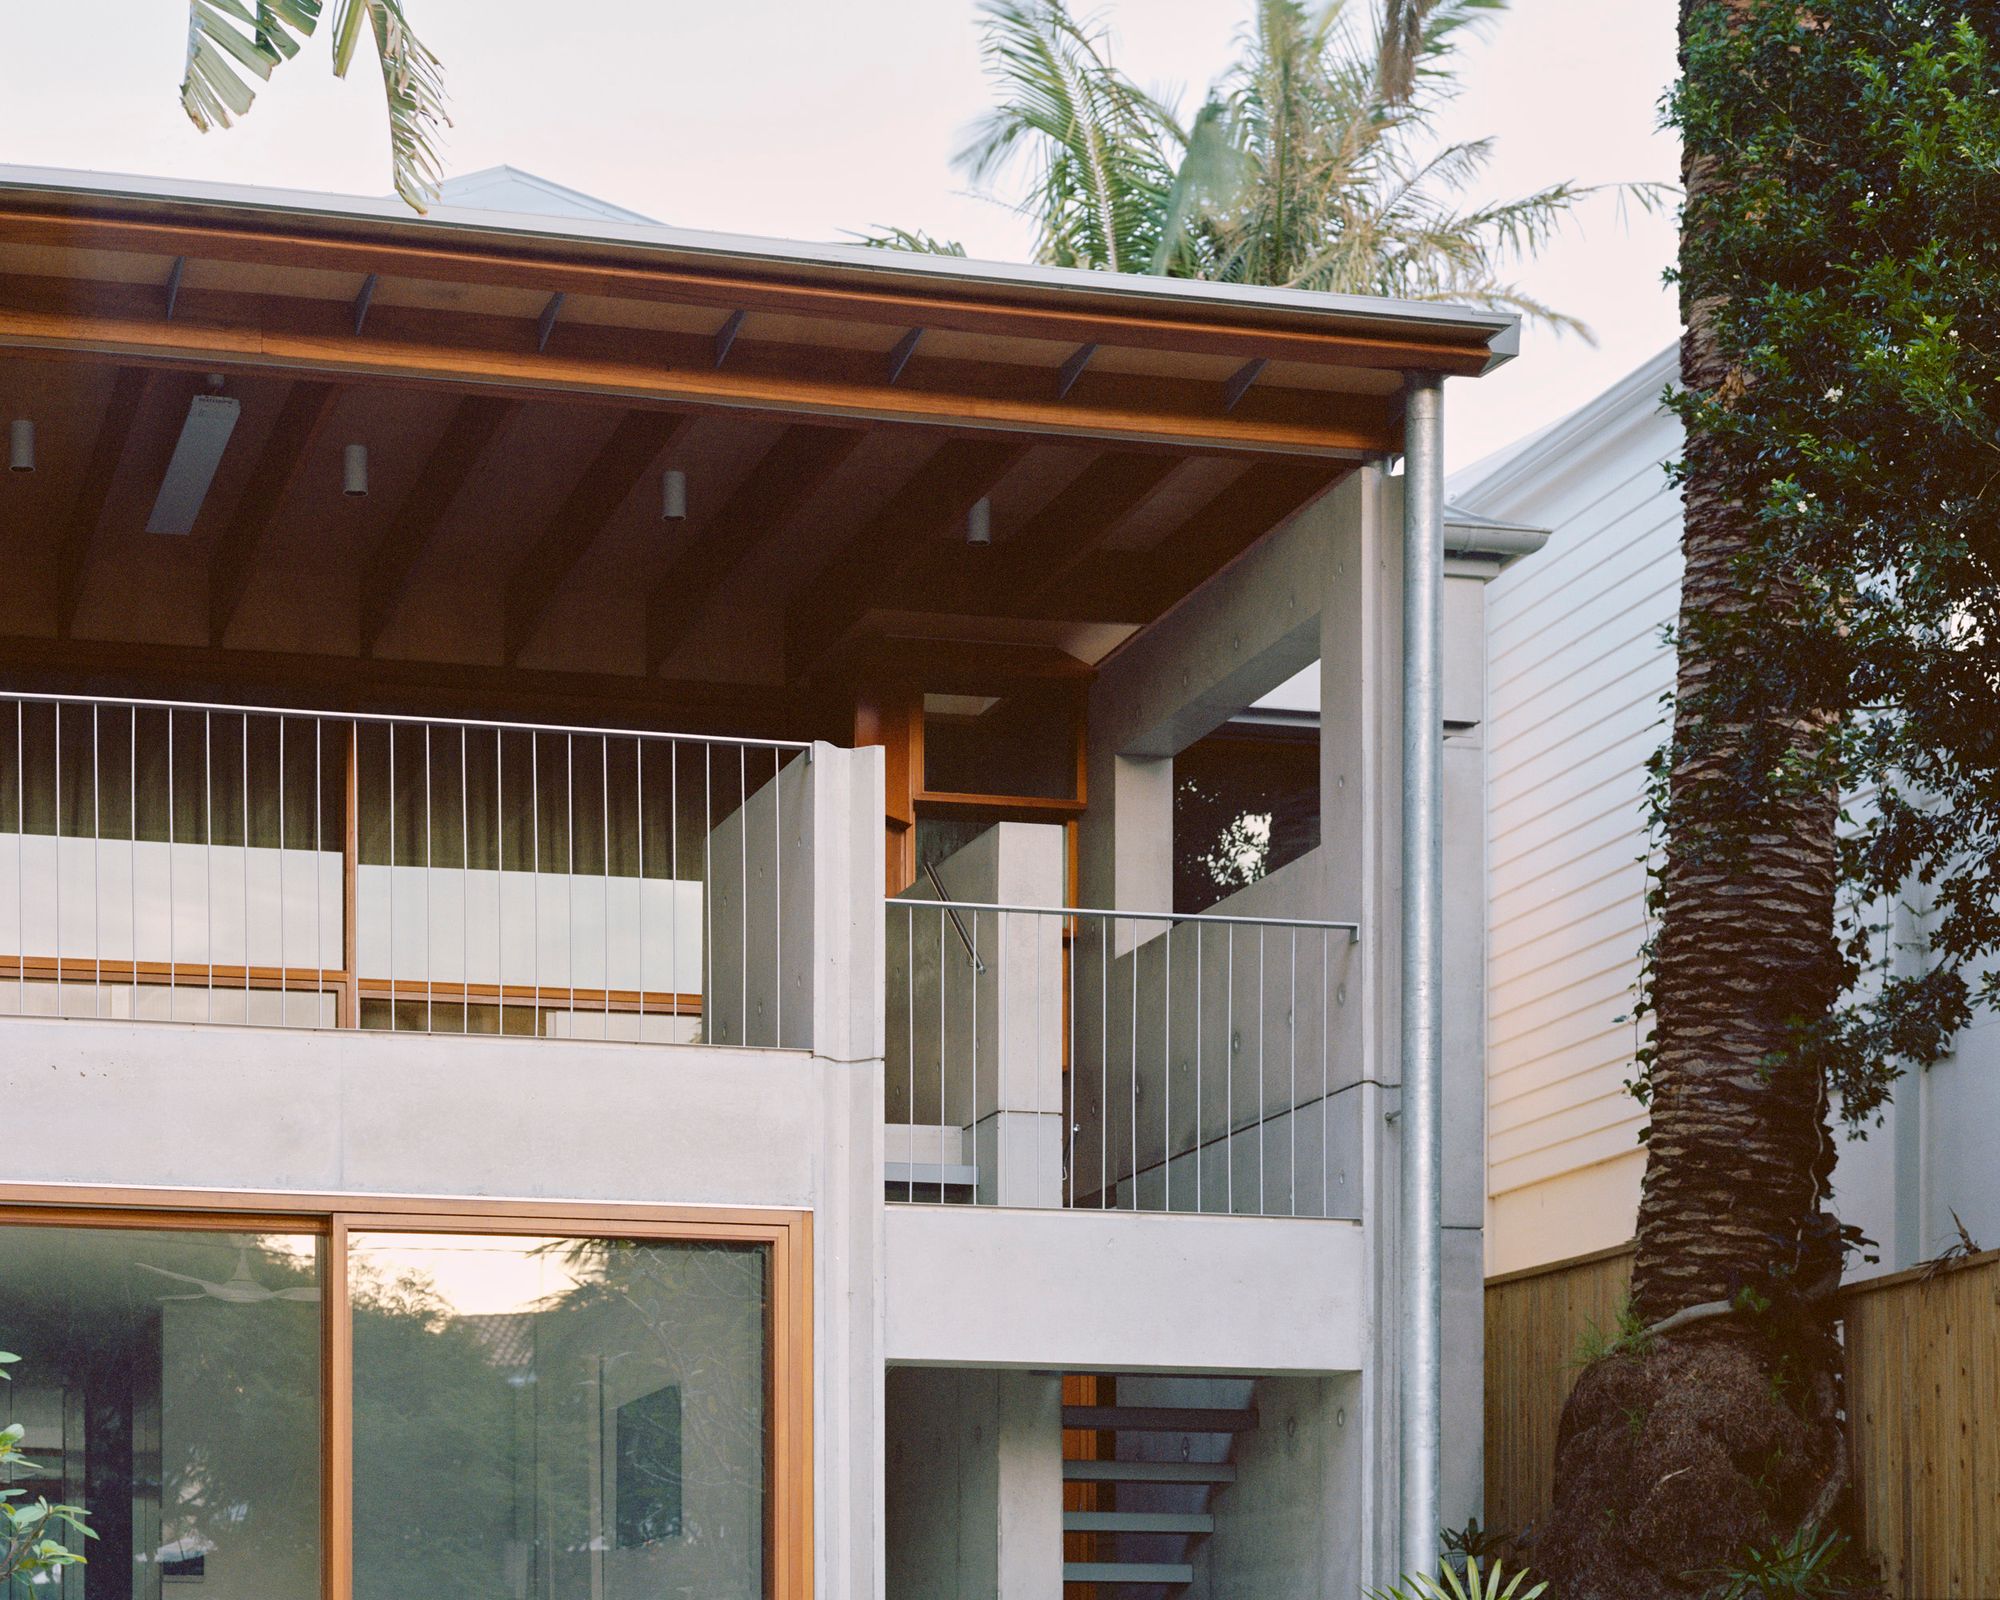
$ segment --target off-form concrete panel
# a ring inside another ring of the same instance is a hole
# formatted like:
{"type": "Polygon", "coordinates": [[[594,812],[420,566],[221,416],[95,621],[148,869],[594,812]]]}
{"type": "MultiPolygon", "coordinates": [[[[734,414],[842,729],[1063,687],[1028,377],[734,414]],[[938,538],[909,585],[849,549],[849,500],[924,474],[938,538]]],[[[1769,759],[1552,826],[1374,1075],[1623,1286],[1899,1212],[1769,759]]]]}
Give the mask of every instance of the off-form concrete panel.
{"type": "Polygon", "coordinates": [[[1355,1371],[1366,1352],[1362,1231],[1357,1225],[1319,1220],[900,1205],[889,1207],[885,1225],[885,1355],[890,1364],[984,1366],[1019,1369],[1262,1373],[1355,1371]]]}
{"type": "Polygon", "coordinates": [[[0,1022],[0,1097],[8,1106],[8,1180],[21,1182],[797,1206],[816,1204],[815,1155],[821,1145],[827,1063],[783,1052],[375,1033],[297,1031],[50,1019],[0,1022]]]}

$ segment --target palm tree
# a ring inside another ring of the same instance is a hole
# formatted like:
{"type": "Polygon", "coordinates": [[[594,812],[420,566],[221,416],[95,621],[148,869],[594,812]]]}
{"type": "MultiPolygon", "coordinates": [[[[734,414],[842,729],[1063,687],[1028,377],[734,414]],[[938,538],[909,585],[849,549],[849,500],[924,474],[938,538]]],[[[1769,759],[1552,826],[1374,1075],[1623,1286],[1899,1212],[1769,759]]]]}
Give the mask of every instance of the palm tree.
{"type": "MultiPolygon", "coordinates": [[[[439,62],[408,25],[402,0],[334,0],[332,70],[344,78],[366,32],[381,71],[387,104],[394,182],[397,193],[418,212],[435,199],[441,174],[436,135],[449,121],[443,107],[443,83],[439,62]]],[[[202,131],[228,126],[250,110],[257,92],[248,79],[267,81],[275,69],[299,54],[302,40],[316,33],[324,0],[188,0],[189,26],[182,104],[189,118],[202,131]]]]}
{"type": "MultiPolygon", "coordinates": [[[[1515,309],[1550,326],[1583,330],[1507,281],[1509,265],[1539,248],[1593,189],[1563,182],[1502,203],[1461,203],[1493,154],[1488,140],[1441,143],[1433,136],[1438,115],[1455,91],[1450,60],[1467,29],[1504,6],[1506,0],[1403,0],[1413,19],[1378,29],[1345,0],[1311,8],[1301,0],[1260,0],[1234,65],[1185,124],[1164,98],[1139,89],[1116,68],[1103,27],[1073,18],[1063,0],[986,0],[984,55],[1000,98],[955,157],[956,167],[982,192],[1025,168],[1026,183],[1014,206],[1036,223],[1036,258],[1046,263],[1515,309]]],[[[937,245],[905,230],[883,230],[866,240],[889,249],[937,245]]],[[[1626,191],[1651,204],[1653,190],[1637,185],[1626,191]]]]}
{"type": "MultiPolygon", "coordinates": [[[[1825,776],[1831,720],[1799,693],[1800,675],[1778,669],[1807,589],[1759,537],[1754,491],[1703,428],[1691,428],[1682,465],[1685,571],[1679,612],[1673,731],[1656,778],[1664,845],[1645,998],[1654,1027],[1645,1068],[1650,1112],[1627,1337],[1580,1375],[1559,1429],[1554,1507],[1535,1544],[1536,1562],[1574,1600],[1657,1600],[1689,1593],[1688,1576],[1723,1567],[1748,1547],[1818,1528],[1839,1511],[1845,1487],[1837,1353],[1829,1309],[1842,1261],[1842,1234],[1825,1210],[1835,1155],[1824,1078],[1798,1047],[1801,1028],[1826,1015],[1842,985],[1836,940],[1837,794],[1825,776]]],[[[1719,136],[1683,115],[1682,376],[1690,406],[1731,409],[1747,394],[1743,354],[1723,334],[1731,297],[1752,291],[1708,245],[1734,176],[1719,136]]],[[[1680,0],[1683,61],[1740,25],[1746,0],[1680,0]]]]}

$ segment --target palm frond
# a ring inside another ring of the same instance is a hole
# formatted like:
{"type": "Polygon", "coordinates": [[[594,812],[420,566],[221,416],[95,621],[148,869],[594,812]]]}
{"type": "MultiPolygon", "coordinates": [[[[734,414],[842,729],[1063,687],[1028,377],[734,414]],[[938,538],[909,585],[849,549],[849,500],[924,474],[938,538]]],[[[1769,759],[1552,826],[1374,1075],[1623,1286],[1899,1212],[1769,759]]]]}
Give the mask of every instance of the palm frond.
{"type": "Polygon", "coordinates": [[[311,36],[320,17],[320,0],[259,0],[254,9],[240,0],[189,0],[187,49],[181,96],[184,111],[200,131],[228,127],[251,108],[256,92],[245,74],[264,82],[279,65],[299,53],[298,37],[311,36]]]}
{"type": "Polygon", "coordinates": [[[1060,0],[989,0],[983,9],[986,71],[1001,93],[998,105],[975,125],[953,161],[975,185],[989,185],[1022,160],[1030,165],[1028,198],[1019,208],[1037,221],[1037,257],[1051,264],[1131,270],[1155,257],[1185,138],[1169,112],[1112,66],[1104,33],[1074,19],[1060,0]]]}
{"type": "Polygon", "coordinates": [[[1383,12],[1377,43],[1377,75],[1384,101],[1392,107],[1410,102],[1423,79],[1437,79],[1444,75],[1442,60],[1456,48],[1456,35],[1507,7],[1509,0],[1382,0],[1383,12]]]}
{"type": "Polygon", "coordinates": [[[965,246],[957,241],[940,239],[923,230],[894,226],[879,226],[865,232],[851,233],[850,237],[865,248],[956,257],[964,258],[967,254],[965,246]]]}
{"type": "MultiPolygon", "coordinates": [[[[1511,278],[1598,189],[1563,182],[1515,199],[1472,202],[1492,150],[1489,140],[1447,141],[1437,137],[1439,113],[1456,92],[1456,55],[1471,29],[1505,9],[1508,0],[1258,0],[1238,39],[1236,61],[1186,128],[1163,100],[1140,90],[1115,67],[1102,24],[1073,17],[1062,0],[985,0],[983,49],[998,104],[970,130],[955,160],[976,186],[1011,186],[1003,198],[1037,227],[1036,255],[1043,262],[1509,309],[1560,331],[1589,335],[1581,324],[1519,287],[1511,278]]],[[[1666,192],[1656,186],[1611,186],[1622,203],[1659,204],[1666,192]]],[[[891,247],[935,247],[927,235],[900,231],[876,241],[891,247]]]]}
{"type": "Polygon", "coordinates": [[[419,213],[435,201],[443,175],[437,142],[442,129],[450,125],[440,62],[408,24],[402,0],[341,0],[335,18],[334,72],[344,78],[352,62],[364,24],[371,33],[383,81],[390,127],[391,157],[397,193],[419,213]]]}

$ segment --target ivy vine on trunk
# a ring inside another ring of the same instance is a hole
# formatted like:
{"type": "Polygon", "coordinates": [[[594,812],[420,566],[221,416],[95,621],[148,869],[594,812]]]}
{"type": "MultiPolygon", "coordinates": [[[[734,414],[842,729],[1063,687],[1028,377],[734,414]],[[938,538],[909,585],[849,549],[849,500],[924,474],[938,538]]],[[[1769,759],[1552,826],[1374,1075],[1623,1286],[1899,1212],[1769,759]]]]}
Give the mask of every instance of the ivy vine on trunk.
{"type": "MultiPolygon", "coordinates": [[[[1653,771],[1658,860],[1642,1010],[1653,1026],[1634,1085],[1651,1110],[1628,1339],[1581,1374],[1560,1428],[1554,1508],[1534,1542],[1535,1559],[1568,1600],[1704,1595],[1743,1553],[1841,1524],[1848,1501],[1835,1295],[1845,1254],[1858,1240],[1830,1212],[1838,1139],[1866,1133],[1899,1074],[1937,1061],[1976,1008],[2000,998],[2000,391],[2000,5],[1884,0],[1681,0],[1682,79],[1669,106],[1684,143],[1682,415],[1685,565],[1671,736],[1653,771]]],[[[1826,1583],[1866,1588],[1858,1558],[1826,1583]]]]}

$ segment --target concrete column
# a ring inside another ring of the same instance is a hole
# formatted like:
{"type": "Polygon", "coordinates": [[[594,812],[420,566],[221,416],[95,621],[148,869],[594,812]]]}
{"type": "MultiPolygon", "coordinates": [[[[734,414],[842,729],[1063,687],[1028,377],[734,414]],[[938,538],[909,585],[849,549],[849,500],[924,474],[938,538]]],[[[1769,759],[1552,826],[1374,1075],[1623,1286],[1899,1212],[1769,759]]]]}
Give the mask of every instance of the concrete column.
{"type": "Polygon", "coordinates": [[[1061,1600],[1062,1517],[1060,1377],[1054,1374],[899,1367],[888,1375],[889,1418],[887,1468],[888,1600],[1061,1600]]]}
{"type": "MultiPolygon", "coordinates": [[[[937,866],[948,898],[971,904],[955,913],[929,907],[888,912],[889,1023],[898,1057],[885,1085],[894,1159],[974,1166],[978,1202],[1013,1206],[1053,1206],[1061,1203],[1063,1140],[1063,954],[1061,918],[973,909],[974,905],[1062,906],[1065,872],[1063,831],[1051,825],[1000,823],[937,866]]],[[[936,886],[926,881],[898,899],[936,900],[936,886]]]]}
{"type": "Polygon", "coordinates": [[[815,1593],[880,1600],[884,1592],[884,1307],[882,1295],[884,1039],[883,762],[881,749],[842,750],[821,743],[814,746],[799,843],[812,871],[787,877],[784,913],[812,930],[804,961],[787,971],[801,988],[823,1086],[822,1137],[815,1165],[814,1318],[815,1593]]]}

